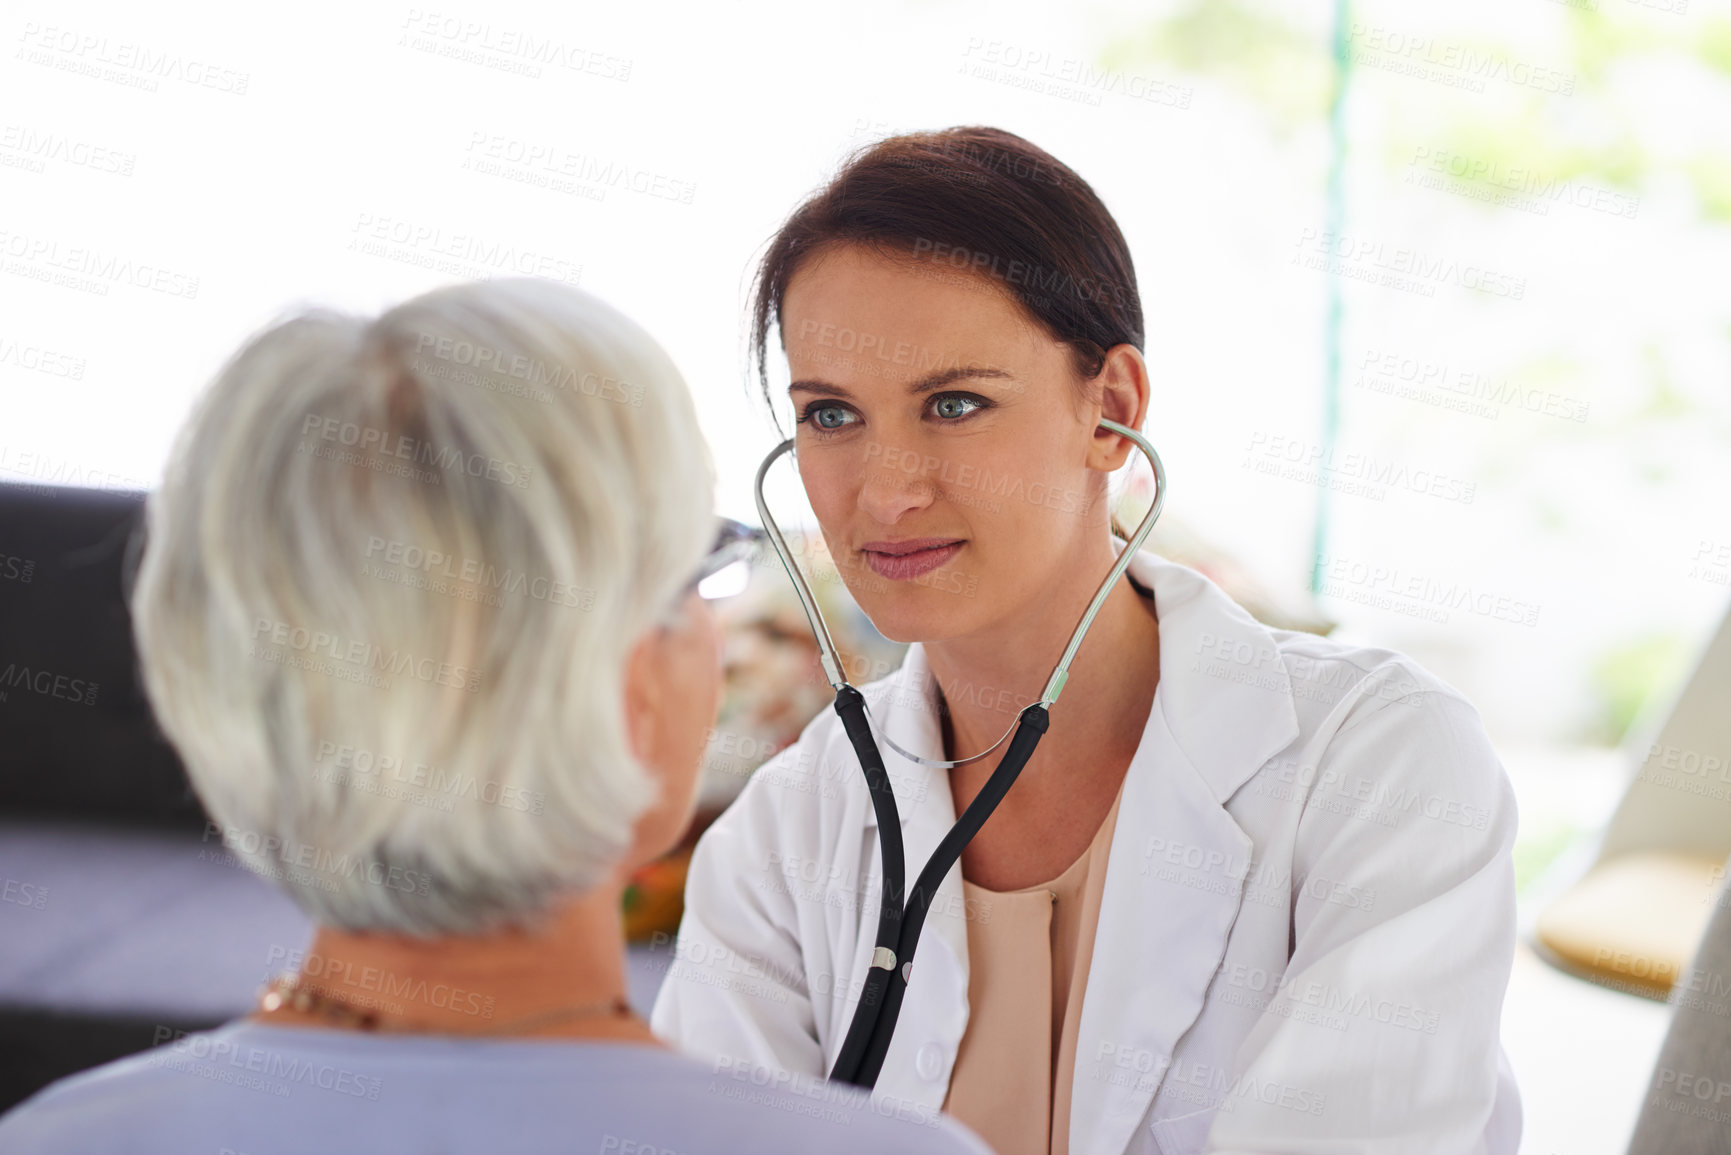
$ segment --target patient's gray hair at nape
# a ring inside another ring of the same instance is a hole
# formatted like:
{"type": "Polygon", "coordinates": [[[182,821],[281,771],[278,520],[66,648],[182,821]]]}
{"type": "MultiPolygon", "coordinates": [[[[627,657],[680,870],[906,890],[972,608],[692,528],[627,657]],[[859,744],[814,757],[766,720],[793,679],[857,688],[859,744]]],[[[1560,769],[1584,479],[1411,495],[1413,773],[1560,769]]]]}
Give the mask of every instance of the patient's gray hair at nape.
{"type": "Polygon", "coordinates": [[[670,358],[642,328],[591,294],[545,280],[511,279],[439,288],[372,319],[319,310],[300,312],[247,340],[200,397],[147,504],[145,546],[130,598],[145,687],[162,727],[177,748],[227,850],[285,888],[318,922],[351,930],[462,934],[531,923],[558,898],[595,886],[632,846],[634,822],[656,799],[657,783],[629,751],[622,681],[632,644],[666,615],[712,540],[714,469],[688,390],[670,358]]]}

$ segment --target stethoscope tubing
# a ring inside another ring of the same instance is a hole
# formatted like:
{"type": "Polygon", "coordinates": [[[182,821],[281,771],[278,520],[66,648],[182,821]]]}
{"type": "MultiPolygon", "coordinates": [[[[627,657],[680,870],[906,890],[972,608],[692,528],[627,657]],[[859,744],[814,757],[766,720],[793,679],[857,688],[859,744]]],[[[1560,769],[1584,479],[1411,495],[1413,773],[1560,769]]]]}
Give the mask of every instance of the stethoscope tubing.
{"type": "MultiPolygon", "coordinates": [[[[1048,726],[1048,708],[1037,702],[1022,710],[1012,742],[994,772],[929,858],[903,905],[900,894],[892,891],[887,868],[877,945],[894,941],[894,955],[868,969],[867,990],[882,993],[875,1006],[863,995],[830,1078],[869,1089],[874,1086],[892,1038],[911,971],[913,956],[931,903],[942,880],[1014,784],[1048,726]]],[[[869,782],[882,833],[883,811],[895,812],[893,795],[882,805],[877,796],[891,794],[886,774],[880,786],[869,782]]],[[[902,853],[898,816],[893,838],[898,859],[902,853]]],[[[863,696],[858,705],[848,707],[863,721],[863,696]]],[[[861,751],[862,742],[854,739],[855,751],[861,751]]],[[[864,742],[872,742],[867,731],[864,742]]]]}
{"type": "MultiPolygon", "coordinates": [[[[1071,661],[1109,593],[1150,532],[1163,507],[1166,490],[1164,467],[1151,444],[1137,431],[1105,418],[1099,424],[1129,439],[1150,459],[1157,483],[1154,500],[1080,620],[1040,699],[1020,711],[1010,744],[991,776],[926,862],[904,902],[906,867],[899,812],[882,755],[872,734],[864,695],[846,681],[835,646],[808,584],[800,572],[763,496],[763,482],[769,467],[795,444],[791,437],[767,454],[755,477],[756,504],[768,536],[795,587],[819,645],[821,666],[836,693],[835,709],[860,762],[878,825],[883,881],[873,953],[859,1002],[829,1078],[869,1089],[875,1085],[894,1032],[927,912],[942,880],[1014,784],[1049,726],[1049,709],[1061,693],[1071,661]]],[[[927,766],[955,766],[974,758],[936,762],[913,755],[890,743],[899,753],[927,766]]]]}

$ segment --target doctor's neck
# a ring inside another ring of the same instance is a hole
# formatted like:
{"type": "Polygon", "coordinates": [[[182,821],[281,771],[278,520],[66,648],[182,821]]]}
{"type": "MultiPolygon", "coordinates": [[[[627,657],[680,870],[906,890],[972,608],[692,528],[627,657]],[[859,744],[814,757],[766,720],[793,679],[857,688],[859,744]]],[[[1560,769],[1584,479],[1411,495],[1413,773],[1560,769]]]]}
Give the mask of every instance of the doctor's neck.
{"type": "MultiPolygon", "coordinates": [[[[1060,577],[1027,606],[978,632],[924,643],[923,650],[942,697],[947,758],[968,757],[990,746],[1013,724],[1019,711],[1038,700],[1078,621],[1117,557],[1104,533],[1084,557],[1067,558],[1060,577]]],[[[1153,600],[1140,594],[1125,575],[1117,580],[1070,665],[1068,679],[1050,714],[1051,736],[1042,743],[1028,769],[1034,769],[1052,750],[1067,750],[1066,761],[1132,754],[1141,740],[1159,670],[1159,632],[1153,600]]],[[[996,765],[1001,750],[959,769],[982,775],[996,765]]]]}

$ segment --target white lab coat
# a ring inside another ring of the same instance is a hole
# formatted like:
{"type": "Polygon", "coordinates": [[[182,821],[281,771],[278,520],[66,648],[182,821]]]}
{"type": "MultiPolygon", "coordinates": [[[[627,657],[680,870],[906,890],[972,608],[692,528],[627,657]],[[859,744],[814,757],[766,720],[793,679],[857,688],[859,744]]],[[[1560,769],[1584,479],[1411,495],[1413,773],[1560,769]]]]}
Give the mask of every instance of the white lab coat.
{"type": "MultiPolygon", "coordinates": [[[[1122,791],[1079,1028],[1068,1148],[1075,1155],[1226,1153],[1477,1153],[1515,1155],[1520,1131],[1519,1099],[1497,1030],[1514,947],[1513,841],[1517,814],[1511,788],[1473,707],[1455,690],[1402,655],[1262,626],[1201,574],[1143,551],[1127,571],[1154,594],[1162,649],[1157,693],[1122,791]]],[[[791,746],[764,765],[696,846],[677,949],[651,1018],[660,1036],[697,1055],[815,1075],[828,1073],[844,1040],[873,947],[881,876],[875,814],[839,717],[824,710],[791,746]]],[[[989,907],[964,909],[959,862],[945,876],[919,942],[898,1026],[873,1095],[882,1112],[927,1119],[940,1110],[969,1017],[966,917],[990,917],[989,907]]],[[[875,723],[904,747],[931,759],[944,756],[922,645],[914,643],[897,673],[864,688],[875,723]]],[[[900,809],[909,885],[956,817],[945,771],[921,768],[880,742],[900,809]]],[[[1062,749],[1062,698],[1042,750],[1062,749]]]]}

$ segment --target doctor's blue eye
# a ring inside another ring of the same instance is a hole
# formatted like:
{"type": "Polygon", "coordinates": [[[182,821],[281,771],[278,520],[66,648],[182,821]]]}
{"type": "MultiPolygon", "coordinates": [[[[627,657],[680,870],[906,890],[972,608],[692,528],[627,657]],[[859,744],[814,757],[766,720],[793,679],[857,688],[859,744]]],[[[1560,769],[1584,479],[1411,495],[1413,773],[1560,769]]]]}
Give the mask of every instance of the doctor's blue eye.
{"type": "Polygon", "coordinates": [[[835,404],[818,401],[808,405],[801,415],[800,423],[807,424],[816,430],[824,433],[837,431],[851,423],[849,411],[843,407],[835,404]]]}
{"type": "Polygon", "coordinates": [[[990,403],[981,398],[969,394],[957,393],[939,395],[935,400],[933,410],[940,417],[952,420],[967,416],[972,412],[988,407],[990,403]],[[966,405],[972,408],[959,408],[966,405]]]}

